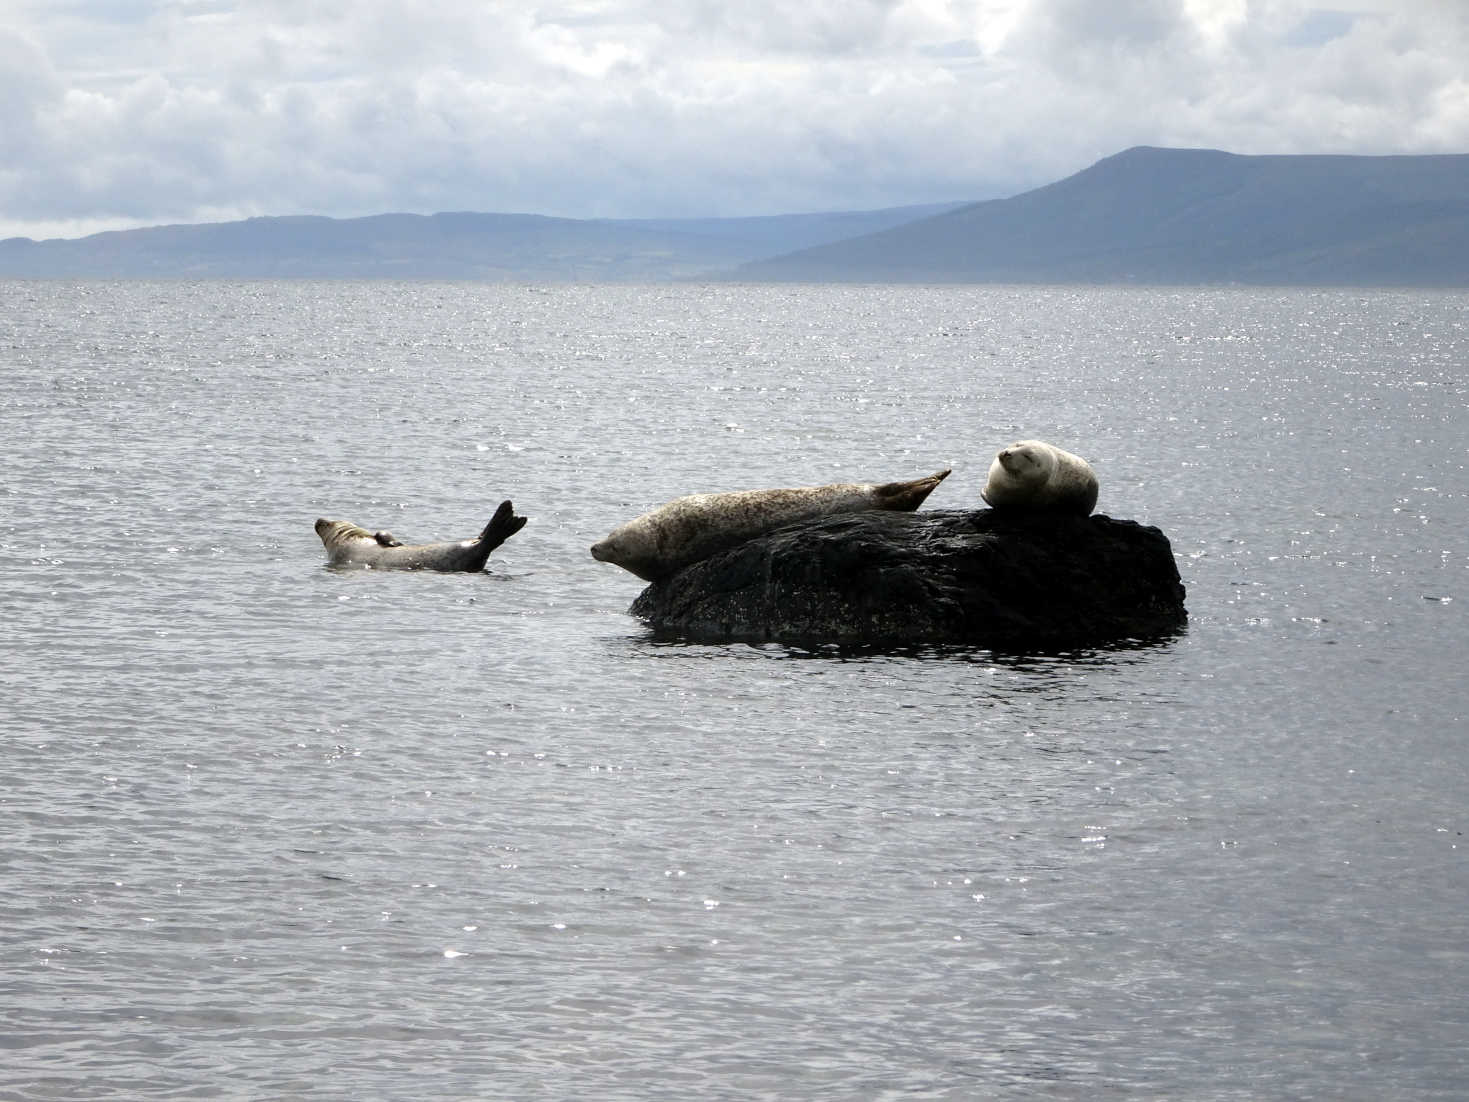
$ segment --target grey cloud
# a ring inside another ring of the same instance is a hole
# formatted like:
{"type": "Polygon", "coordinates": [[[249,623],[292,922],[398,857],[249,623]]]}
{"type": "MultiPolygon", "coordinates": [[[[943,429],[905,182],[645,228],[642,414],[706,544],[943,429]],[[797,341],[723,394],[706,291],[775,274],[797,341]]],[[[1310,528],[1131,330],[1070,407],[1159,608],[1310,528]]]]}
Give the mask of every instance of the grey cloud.
{"type": "Polygon", "coordinates": [[[701,35],[751,50],[796,53],[840,54],[868,52],[883,42],[887,22],[903,5],[895,0],[807,0],[803,3],[729,3],[725,0],[698,0],[675,5],[659,5],[648,13],[651,19],[676,36],[701,35]]]}
{"type": "Polygon", "coordinates": [[[42,52],[29,40],[17,34],[0,29],[0,85],[6,92],[0,99],[0,165],[13,172],[19,170],[34,153],[38,116],[45,106],[58,98],[62,91],[62,84],[42,52]]]}
{"type": "Polygon", "coordinates": [[[1355,13],[1319,9],[1310,11],[1282,40],[1291,47],[1316,47],[1349,33],[1358,17],[1355,13]]]}
{"type": "Polygon", "coordinates": [[[577,216],[730,215],[891,205],[1012,193],[1056,178],[1130,144],[1209,145],[1245,152],[1422,152],[1469,148],[1469,113],[1461,58],[1469,55],[1469,33],[1451,5],[1354,12],[1348,27],[1317,46],[1294,45],[1300,25],[1341,29],[1286,0],[1235,9],[1165,0],[1111,4],[1034,0],[1013,11],[1007,0],[778,3],[667,5],[646,0],[537,6],[362,0],[305,5],[170,4],[133,12],[104,49],[97,28],[39,22],[0,38],[0,68],[12,93],[0,106],[1,140],[16,152],[0,175],[0,232],[31,223],[192,220],[269,213],[367,214],[389,210],[514,210],[577,216]],[[115,66],[148,66],[145,76],[115,66]]]}
{"type": "Polygon", "coordinates": [[[1099,49],[1112,50],[1150,49],[1193,27],[1180,0],[1117,0],[1103,5],[1086,0],[1036,0],[1027,6],[1017,31],[1016,38],[1033,38],[1043,54],[1058,50],[1062,55],[1099,49]]]}

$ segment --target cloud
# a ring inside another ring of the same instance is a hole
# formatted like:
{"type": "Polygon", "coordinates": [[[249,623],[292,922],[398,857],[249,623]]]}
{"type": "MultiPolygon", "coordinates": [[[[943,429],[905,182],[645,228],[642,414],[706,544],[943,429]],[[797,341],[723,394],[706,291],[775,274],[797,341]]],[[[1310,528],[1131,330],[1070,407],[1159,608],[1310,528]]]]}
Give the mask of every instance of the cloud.
{"type": "Polygon", "coordinates": [[[1460,3],[1337,3],[1326,9],[1284,0],[844,0],[661,3],[656,0],[570,0],[557,4],[384,0],[166,0],[99,3],[33,1],[0,34],[0,144],[0,234],[292,213],[349,216],[391,210],[515,210],[574,216],[730,215],[879,206],[1008,194],[1049,181],[1132,144],[1211,146],[1243,152],[1455,152],[1469,150],[1469,99],[1460,58],[1469,55],[1469,22],[1460,3]]]}

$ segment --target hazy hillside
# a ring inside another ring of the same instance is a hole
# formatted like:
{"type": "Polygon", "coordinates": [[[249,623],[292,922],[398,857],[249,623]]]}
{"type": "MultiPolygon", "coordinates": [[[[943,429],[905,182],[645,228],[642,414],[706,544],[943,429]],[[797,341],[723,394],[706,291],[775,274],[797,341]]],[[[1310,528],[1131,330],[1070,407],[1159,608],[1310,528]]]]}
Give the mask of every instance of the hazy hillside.
{"type": "Polygon", "coordinates": [[[645,220],[575,220],[511,214],[449,213],[428,216],[392,214],[353,219],[314,217],[266,217],[226,223],[155,227],[36,242],[22,237],[0,241],[0,276],[104,278],[210,278],[214,277],[419,278],[568,281],[668,280],[709,274],[749,260],[884,229],[962,205],[952,203],[875,211],[731,219],[645,220]]]}
{"type": "Polygon", "coordinates": [[[1356,156],[1241,156],[1217,151],[1138,148],[1112,156],[1067,179],[1011,198],[983,202],[904,226],[743,266],[734,277],[755,280],[843,281],[1213,283],[1351,285],[1469,285],[1469,155],[1364,157],[1356,156]]]}
{"type": "Polygon", "coordinates": [[[0,277],[224,277],[425,278],[554,281],[651,281],[715,277],[757,281],[1088,282],[1469,286],[1469,156],[1242,156],[1217,151],[1138,148],[1114,155],[1064,180],[1003,200],[875,211],[730,219],[575,220],[511,214],[388,214],[367,218],[277,217],[207,225],[179,225],[100,234],[73,240],[0,240],[0,277]]]}

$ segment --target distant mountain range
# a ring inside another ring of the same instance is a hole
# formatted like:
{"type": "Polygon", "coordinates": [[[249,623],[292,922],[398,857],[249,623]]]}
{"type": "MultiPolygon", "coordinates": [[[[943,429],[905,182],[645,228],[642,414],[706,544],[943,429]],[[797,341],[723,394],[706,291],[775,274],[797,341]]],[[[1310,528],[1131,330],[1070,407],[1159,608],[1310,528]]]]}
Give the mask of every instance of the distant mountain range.
{"type": "Polygon", "coordinates": [[[951,203],[873,211],[724,219],[583,220],[496,213],[387,214],[348,220],[314,216],[262,217],[226,223],[165,226],[99,233],[84,238],[37,241],[26,238],[0,239],[0,277],[137,278],[373,278],[544,281],[665,281],[709,276],[748,261],[878,231],[966,205],[951,203]]]}
{"type": "Polygon", "coordinates": [[[978,203],[902,226],[745,265],[734,274],[746,280],[818,281],[1350,285],[1469,285],[1469,155],[1407,156],[1242,156],[1216,151],[1137,147],[1105,159],[1074,176],[1011,198],[978,203]]]}
{"type": "Polygon", "coordinates": [[[506,214],[381,215],[367,218],[277,217],[216,224],[166,226],[39,242],[19,237],[0,241],[0,276],[91,278],[423,278],[534,281],[657,281],[716,278],[755,281],[872,282],[964,282],[1469,286],[1469,156],[1243,156],[1217,151],[1136,147],[1110,157],[1058,182],[1006,199],[857,212],[730,219],[580,220],[506,214]]]}

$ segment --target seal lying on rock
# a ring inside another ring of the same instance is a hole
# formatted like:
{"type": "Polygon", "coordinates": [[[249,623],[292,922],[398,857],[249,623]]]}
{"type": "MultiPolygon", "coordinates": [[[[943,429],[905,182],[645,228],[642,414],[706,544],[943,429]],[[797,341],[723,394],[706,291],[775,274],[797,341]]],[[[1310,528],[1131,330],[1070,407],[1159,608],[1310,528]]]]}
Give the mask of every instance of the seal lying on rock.
{"type": "Polygon", "coordinates": [[[1024,440],[1011,445],[998,453],[989,470],[982,496],[991,507],[1042,509],[1089,515],[1096,505],[1099,487],[1095,473],[1084,459],[1045,442],[1034,440],[1024,440]]]}
{"type": "Polygon", "coordinates": [[[913,481],[882,484],[833,484],[814,487],[699,494],[677,498],[619,527],[590,549],[594,559],[615,564],[648,581],[655,581],[698,561],[783,526],[825,515],[873,510],[914,511],[951,471],[947,469],[913,481]]]}
{"type": "Polygon", "coordinates": [[[523,527],[528,519],[514,514],[512,503],[507,500],[500,505],[492,518],[477,538],[454,542],[404,545],[387,531],[370,532],[349,522],[323,518],[316,520],[315,529],[327,550],[331,566],[359,566],[377,569],[395,569],[473,572],[483,570],[490,553],[523,527]]]}

